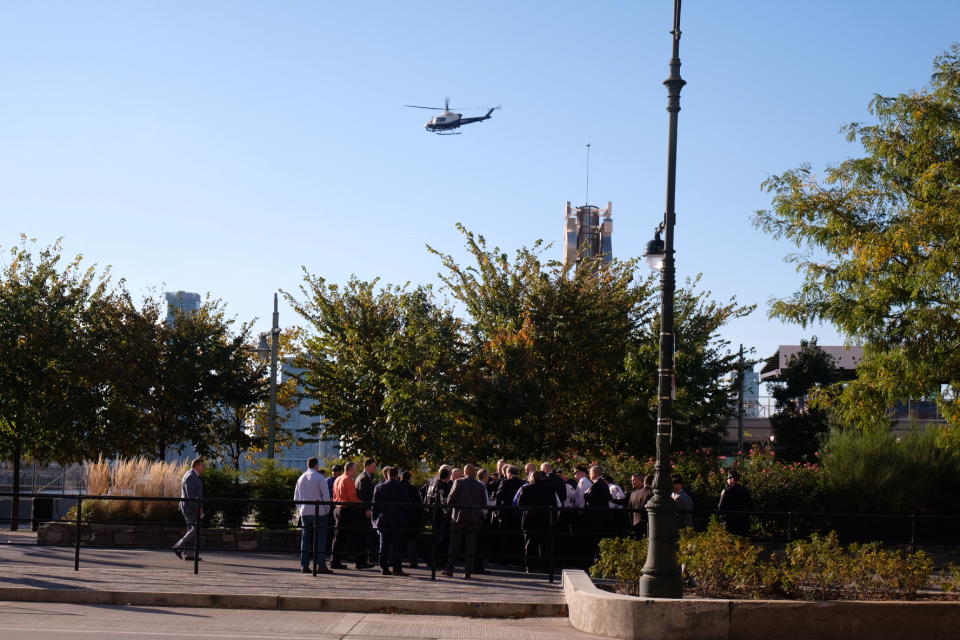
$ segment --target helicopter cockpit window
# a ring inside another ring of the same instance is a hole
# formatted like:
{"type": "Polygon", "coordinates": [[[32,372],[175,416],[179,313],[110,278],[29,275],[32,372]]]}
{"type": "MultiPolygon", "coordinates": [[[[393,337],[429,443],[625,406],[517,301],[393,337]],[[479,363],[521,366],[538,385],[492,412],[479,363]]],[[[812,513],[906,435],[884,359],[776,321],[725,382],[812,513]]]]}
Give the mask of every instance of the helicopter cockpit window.
{"type": "Polygon", "coordinates": [[[439,123],[441,123],[445,121],[446,120],[442,117],[439,117],[435,120],[439,123]]]}

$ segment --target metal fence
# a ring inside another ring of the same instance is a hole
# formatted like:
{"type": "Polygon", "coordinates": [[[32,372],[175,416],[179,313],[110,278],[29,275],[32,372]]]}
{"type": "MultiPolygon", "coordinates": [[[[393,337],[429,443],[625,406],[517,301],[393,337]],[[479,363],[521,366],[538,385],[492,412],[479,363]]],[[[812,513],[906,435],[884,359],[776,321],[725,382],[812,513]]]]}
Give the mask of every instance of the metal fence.
{"type": "MultiPolygon", "coordinates": [[[[481,563],[465,566],[467,573],[483,573],[483,562],[524,569],[531,573],[546,574],[547,581],[554,582],[557,569],[567,567],[586,568],[594,563],[601,539],[613,537],[637,537],[645,533],[645,528],[632,526],[633,515],[638,511],[630,509],[492,506],[465,507],[437,504],[430,505],[404,504],[389,506],[394,509],[403,509],[414,522],[393,531],[405,539],[402,554],[406,562],[424,560],[431,569],[431,579],[435,580],[438,569],[454,564],[450,559],[451,512],[455,509],[482,509],[480,524],[469,529],[477,536],[476,553],[481,563]]],[[[922,544],[953,543],[960,532],[960,516],[938,516],[918,514],[873,514],[788,512],[749,512],[756,540],[778,546],[814,533],[837,530],[843,540],[878,540],[889,545],[900,545],[916,551],[922,544]]],[[[183,503],[201,523],[204,508],[217,504],[247,504],[253,508],[286,507],[290,512],[304,504],[319,518],[321,506],[330,506],[330,516],[336,510],[355,509],[354,515],[364,513],[374,505],[368,503],[304,502],[288,500],[209,498],[205,500],[158,497],[87,495],[79,493],[68,497],[76,509],[68,521],[74,525],[74,570],[80,570],[82,535],[93,524],[147,524],[143,521],[100,520],[90,517],[90,505],[100,501],[183,503]]],[[[355,518],[350,525],[345,517],[334,526],[332,517],[328,517],[329,532],[353,541],[351,555],[367,558],[374,547],[376,532],[368,517],[355,518]]],[[[200,551],[253,553],[257,551],[201,545],[201,535],[196,535],[193,550],[193,572],[198,574],[200,551]]],[[[717,512],[712,510],[693,510],[694,529],[702,530],[717,512]]],[[[20,492],[19,497],[28,500],[49,499],[49,494],[20,492]]],[[[314,527],[313,539],[310,543],[310,559],[318,548],[318,528],[314,527]]],[[[97,548],[158,548],[132,544],[97,548]]],[[[183,526],[182,520],[155,523],[183,526]]],[[[0,492],[0,499],[13,497],[13,492],[0,492]]],[[[299,524],[287,526],[288,531],[303,528],[299,524]]],[[[463,561],[476,563],[476,557],[466,556],[463,561]]],[[[342,553],[342,548],[332,548],[332,556],[342,553]]],[[[277,553],[273,548],[261,553],[277,553]]]]}
{"type": "MultiPolygon", "coordinates": [[[[84,475],[83,470],[83,464],[77,463],[66,466],[62,466],[55,464],[38,463],[34,461],[21,465],[19,476],[20,493],[75,493],[83,490],[84,475]]],[[[13,487],[14,474],[13,463],[4,460],[0,465],[0,491],[11,491],[13,487]]]]}

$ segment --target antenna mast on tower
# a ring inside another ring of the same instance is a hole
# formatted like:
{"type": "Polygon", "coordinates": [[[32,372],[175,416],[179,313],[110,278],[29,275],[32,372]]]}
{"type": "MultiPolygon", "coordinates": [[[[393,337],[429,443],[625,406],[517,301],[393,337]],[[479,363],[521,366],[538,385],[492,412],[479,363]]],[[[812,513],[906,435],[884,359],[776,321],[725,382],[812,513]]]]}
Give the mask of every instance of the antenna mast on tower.
{"type": "Polygon", "coordinates": [[[590,152],[591,144],[587,142],[586,147],[586,192],[584,205],[589,205],[589,182],[590,160],[590,152]]]}

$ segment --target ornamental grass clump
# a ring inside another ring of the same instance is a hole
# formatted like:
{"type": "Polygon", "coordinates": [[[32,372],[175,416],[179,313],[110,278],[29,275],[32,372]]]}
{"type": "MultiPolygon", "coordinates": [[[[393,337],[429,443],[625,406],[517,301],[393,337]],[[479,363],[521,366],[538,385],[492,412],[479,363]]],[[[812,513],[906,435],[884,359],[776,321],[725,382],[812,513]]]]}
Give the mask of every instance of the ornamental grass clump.
{"type": "MultiPolygon", "coordinates": [[[[187,468],[186,464],[152,461],[141,457],[110,463],[101,457],[96,461],[87,461],[84,466],[86,493],[92,495],[157,497],[178,497],[180,493],[180,480],[187,468]]],[[[178,516],[178,503],[174,501],[169,502],[129,500],[88,500],[83,503],[83,516],[85,520],[106,522],[150,520],[176,520],[178,516]]]]}

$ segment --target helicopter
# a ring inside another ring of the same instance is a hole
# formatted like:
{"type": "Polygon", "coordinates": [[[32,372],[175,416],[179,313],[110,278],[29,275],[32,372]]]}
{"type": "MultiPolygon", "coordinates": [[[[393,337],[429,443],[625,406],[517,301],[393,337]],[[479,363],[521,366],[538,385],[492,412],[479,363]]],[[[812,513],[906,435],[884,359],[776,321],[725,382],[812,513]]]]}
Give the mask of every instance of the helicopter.
{"type": "Polygon", "coordinates": [[[493,111],[500,108],[500,106],[490,108],[484,116],[463,118],[461,113],[451,112],[449,105],[449,98],[445,98],[445,107],[441,108],[415,105],[402,105],[406,107],[436,110],[444,112],[430,119],[424,126],[427,131],[435,133],[439,135],[457,135],[461,133],[458,129],[463,125],[484,121],[491,118],[493,111]]]}

